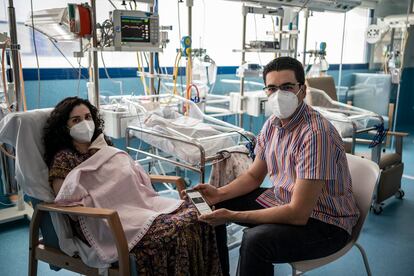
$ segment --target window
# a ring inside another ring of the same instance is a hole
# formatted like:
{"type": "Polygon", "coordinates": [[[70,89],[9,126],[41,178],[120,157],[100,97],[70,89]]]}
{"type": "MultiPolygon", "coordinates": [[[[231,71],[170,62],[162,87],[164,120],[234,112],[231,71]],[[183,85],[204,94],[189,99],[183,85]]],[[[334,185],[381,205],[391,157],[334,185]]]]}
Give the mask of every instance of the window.
{"type": "MultiPolygon", "coordinates": [[[[203,0],[194,2],[192,24],[192,32],[193,48],[201,47],[207,49],[207,54],[220,66],[238,66],[241,62],[241,53],[232,50],[242,48],[242,4],[237,2],[218,0],[203,0]]],[[[331,64],[340,63],[342,34],[344,14],[327,12],[314,12],[309,21],[307,49],[314,49],[319,47],[319,43],[323,41],[327,43],[327,61],[331,64]]],[[[170,42],[160,57],[160,66],[173,66],[177,50],[181,37],[188,34],[188,19],[185,1],[179,4],[180,8],[180,29],[178,22],[178,0],[159,0],[160,25],[171,25],[174,29],[168,33],[170,42]]],[[[368,22],[368,9],[357,8],[347,13],[346,30],[343,59],[343,63],[366,63],[366,57],[364,33],[368,22]]],[[[14,1],[18,26],[18,40],[23,58],[22,63],[25,68],[36,68],[31,28],[23,25],[30,15],[30,1],[14,1]]],[[[43,35],[36,31],[36,42],[41,68],[54,67],[62,68],[72,66],[62,56],[51,42],[43,35]]],[[[247,19],[246,42],[253,40],[273,40],[272,36],[265,33],[272,30],[275,22],[268,16],[248,14],[247,19]]],[[[106,67],[137,67],[137,62],[136,52],[105,52],[104,55],[106,67]]],[[[59,42],[58,46],[76,69],[78,65],[77,61],[73,56],[73,51],[79,51],[79,42],[65,43],[59,42]]],[[[67,0],[55,1],[33,1],[34,10],[38,10],[59,7],[65,7],[67,3],[75,2],[80,3],[80,1],[67,0]]],[[[113,9],[109,2],[101,0],[97,6],[97,21],[102,23],[113,9]]],[[[270,54],[246,53],[246,60],[254,63],[265,64],[275,56],[270,54]]],[[[3,0],[0,6],[0,32],[8,31],[7,0],[3,0]]],[[[300,38],[298,44],[298,53],[303,52],[304,19],[302,14],[299,21],[300,38]]],[[[138,9],[146,9],[147,4],[138,4],[138,9]]],[[[87,57],[82,58],[82,65],[87,67],[87,57]]],[[[120,9],[124,8],[119,1],[114,1],[120,9]]],[[[100,66],[102,65],[99,54],[100,66]]]]}
{"type": "MultiPolygon", "coordinates": [[[[319,49],[320,42],[327,42],[327,47],[326,49],[327,53],[326,59],[331,64],[339,64],[341,60],[341,48],[344,19],[345,13],[323,12],[311,12],[308,23],[307,50],[312,50],[319,49]]],[[[361,8],[356,8],[346,13],[345,38],[343,56],[343,63],[366,63],[366,52],[365,31],[368,25],[369,14],[367,9],[361,8]]],[[[299,39],[299,51],[303,53],[304,34],[305,22],[302,11],[299,23],[299,30],[301,31],[299,39]]],[[[309,62],[309,57],[306,61],[309,62]]]]}

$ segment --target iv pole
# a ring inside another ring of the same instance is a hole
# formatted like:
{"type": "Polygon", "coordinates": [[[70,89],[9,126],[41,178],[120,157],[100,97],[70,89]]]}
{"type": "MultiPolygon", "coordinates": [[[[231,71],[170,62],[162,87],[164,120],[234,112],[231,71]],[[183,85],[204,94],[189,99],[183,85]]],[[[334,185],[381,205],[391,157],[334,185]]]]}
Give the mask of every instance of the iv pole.
{"type": "MultiPolygon", "coordinates": [[[[401,73],[400,71],[401,76],[399,80],[398,85],[396,99],[396,103],[394,119],[392,129],[393,132],[397,131],[396,130],[397,120],[399,104],[400,91],[401,87],[401,82],[402,72],[404,67],[404,63],[405,47],[404,49],[400,49],[402,50],[402,55],[401,53],[402,58],[401,65],[401,73]]],[[[408,4],[406,21],[405,22],[405,32],[408,32],[409,22],[409,17],[410,13],[414,11],[414,0],[410,0],[408,4]]],[[[391,145],[392,149],[393,148],[394,142],[394,136],[392,136],[391,145]]],[[[402,43],[403,46],[406,43],[402,43]]]]}
{"type": "MultiPolygon", "coordinates": [[[[338,80],[338,88],[339,90],[341,86],[342,76],[343,58],[344,47],[345,41],[346,23],[346,13],[344,13],[343,29],[342,34],[341,53],[339,69],[338,80]]],[[[347,101],[347,99],[344,100],[347,101]]]]}
{"type": "MultiPolygon", "coordinates": [[[[9,0],[9,5],[8,9],[9,17],[9,27],[11,43],[11,57],[16,97],[16,105],[14,111],[20,111],[23,105],[21,95],[21,82],[19,72],[20,65],[19,58],[19,51],[20,47],[18,43],[17,36],[17,29],[16,24],[15,9],[13,4],[13,0],[9,0]]],[[[29,205],[24,202],[23,196],[23,192],[18,185],[18,195],[17,206],[6,208],[0,210],[0,223],[11,221],[23,218],[31,219],[33,213],[33,209],[29,205]]]]}
{"type": "Polygon", "coordinates": [[[89,81],[93,83],[93,98],[88,100],[91,100],[93,105],[99,110],[99,69],[98,58],[97,47],[98,41],[97,43],[96,22],[96,0],[90,0],[91,7],[92,11],[91,15],[92,15],[91,21],[92,29],[92,53],[90,61],[90,68],[92,64],[92,74],[90,74],[89,79],[91,80],[89,81]]]}
{"type": "Polygon", "coordinates": [[[17,29],[16,24],[15,9],[13,4],[13,0],[9,0],[9,5],[8,9],[9,17],[9,27],[11,43],[10,47],[11,49],[11,57],[13,72],[15,90],[16,98],[16,104],[15,111],[20,111],[22,106],[21,91],[21,85],[19,73],[20,64],[19,63],[19,49],[20,47],[17,40],[17,29]]]}

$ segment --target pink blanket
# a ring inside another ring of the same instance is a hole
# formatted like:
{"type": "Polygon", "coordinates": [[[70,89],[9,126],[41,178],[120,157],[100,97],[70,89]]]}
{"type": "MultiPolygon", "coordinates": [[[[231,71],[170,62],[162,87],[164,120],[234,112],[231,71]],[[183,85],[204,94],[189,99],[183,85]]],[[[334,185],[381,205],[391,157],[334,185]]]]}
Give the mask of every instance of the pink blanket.
{"type": "MultiPolygon", "coordinates": [[[[64,182],[54,202],[64,206],[79,205],[92,207],[113,209],[117,211],[128,243],[129,251],[133,248],[145,234],[157,216],[173,212],[181,205],[183,201],[159,196],[153,189],[149,178],[145,171],[133,161],[127,153],[113,147],[104,147],[69,173],[64,182]]],[[[83,232],[90,245],[98,252],[98,256],[103,262],[112,263],[118,259],[115,243],[106,221],[87,217],[79,217],[80,224],[83,232]]]]}

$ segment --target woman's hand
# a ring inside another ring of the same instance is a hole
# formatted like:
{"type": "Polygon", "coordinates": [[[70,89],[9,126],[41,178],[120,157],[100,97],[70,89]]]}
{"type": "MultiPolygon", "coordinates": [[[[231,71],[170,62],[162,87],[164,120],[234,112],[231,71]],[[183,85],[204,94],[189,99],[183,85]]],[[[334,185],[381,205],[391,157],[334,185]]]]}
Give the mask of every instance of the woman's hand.
{"type": "Polygon", "coordinates": [[[227,209],[222,208],[214,211],[212,213],[199,216],[199,220],[207,223],[213,226],[221,225],[231,221],[235,214],[235,212],[227,209]]]}
{"type": "MultiPolygon", "coordinates": [[[[210,206],[220,202],[221,200],[221,195],[219,189],[209,184],[199,184],[192,188],[193,189],[199,191],[210,206]]],[[[185,199],[189,198],[186,194],[185,190],[183,191],[182,192],[182,197],[185,199]]]]}

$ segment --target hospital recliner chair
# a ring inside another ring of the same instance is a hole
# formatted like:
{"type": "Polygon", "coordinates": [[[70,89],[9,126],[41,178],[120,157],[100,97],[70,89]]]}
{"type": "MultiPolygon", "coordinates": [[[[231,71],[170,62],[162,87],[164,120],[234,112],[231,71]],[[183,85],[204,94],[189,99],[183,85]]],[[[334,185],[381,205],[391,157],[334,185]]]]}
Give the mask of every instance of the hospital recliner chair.
{"type": "MultiPolygon", "coordinates": [[[[379,166],[381,170],[380,181],[376,189],[374,199],[372,204],[372,208],[375,214],[380,214],[383,210],[382,206],[384,201],[389,198],[394,196],[398,199],[402,199],[405,194],[401,187],[401,183],[404,167],[402,156],[403,146],[403,138],[409,133],[397,132],[388,132],[387,133],[387,141],[391,141],[390,137],[394,136],[394,151],[388,153],[382,148],[386,143],[381,144],[378,153],[373,155],[369,152],[355,153],[358,155],[376,162],[379,166]]],[[[336,92],[332,92],[334,88],[332,76],[327,79],[327,77],[321,78],[312,78],[307,80],[309,87],[306,97],[307,102],[311,105],[325,107],[329,108],[334,107],[330,101],[336,99],[336,92]],[[332,91],[330,93],[320,90],[313,92],[313,88],[322,89],[324,88],[332,91]],[[329,97],[334,94],[335,97],[329,97]]],[[[357,74],[356,79],[362,79],[366,78],[370,81],[364,80],[365,86],[357,85],[361,91],[353,93],[353,99],[360,103],[363,101],[368,102],[367,95],[363,95],[362,88],[367,89],[368,83],[373,82],[378,79],[381,80],[381,85],[387,87],[388,83],[388,77],[376,74],[357,74]],[[369,77],[370,75],[373,75],[370,80],[369,77]]],[[[351,141],[353,139],[344,138],[345,150],[350,154],[354,146],[351,141]]],[[[362,139],[356,139],[356,144],[370,144],[372,140],[362,139]]],[[[387,123],[392,123],[392,112],[385,119],[387,123]]],[[[378,110],[370,110],[375,112],[385,110],[384,102],[378,110]]],[[[376,87],[370,86],[370,95],[375,98],[375,90],[373,93],[371,90],[376,87]]],[[[382,93],[384,93],[385,88],[381,88],[382,93]]],[[[375,131],[369,133],[375,136],[375,131]]],[[[367,109],[371,106],[362,106],[367,109]]],[[[394,108],[390,105],[390,110],[394,108]]],[[[385,114],[380,114],[383,118],[385,114]]],[[[386,98],[387,103],[389,98],[386,98]]]]}
{"type": "Polygon", "coordinates": [[[311,260],[307,260],[290,263],[292,270],[292,276],[299,275],[303,273],[328,264],[338,259],[345,254],[355,245],[359,250],[363,258],[366,271],[368,276],[371,276],[371,272],[366,254],[362,246],[357,242],[366,217],[369,211],[375,187],[376,187],[379,180],[379,168],[377,164],[369,160],[353,155],[347,154],[347,159],[352,181],[352,188],[357,205],[360,212],[360,216],[356,224],[352,230],[351,239],[343,248],[335,253],[325,257],[311,260]]]}
{"type": "MultiPolygon", "coordinates": [[[[50,264],[51,269],[58,270],[62,268],[86,275],[101,275],[104,270],[89,266],[82,260],[92,255],[91,248],[78,239],[69,232],[62,236],[62,228],[66,228],[55,218],[56,213],[67,215],[86,216],[101,219],[106,219],[114,236],[119,258],[117,262],[108,268],[108,275],[120,275],[125,276],[136,275],[136,264],[133,254],[129,255],[127,243],[118,214],[115,210],[82,207],[64,207],[53,205],[54,196],[48,181],[48,169],[43,160],[44,151],[42,141],[43,127],[52,109],[43,109],[25,112],[9,114],[0,121],[0,142],[8,144],[15,148],[16,156],[16,179],[25,194],[30,198],[35,210],[30,225],[29,260],[28,275],[37,275],[37,265],[39,260],[50,264]],[[69,253],[62,251],[60,247],[63,242],[67,244],[71,244],[74,249],[69,253]],[[40,240],[39,233],[39,228],[43,236],[40,240]],[[80,242],[84,245],[78,246],[80,242]]],[[[175,184],[178,191],[185,189],[185,183],[182,178],[174,176],[160,176],[150,175],[152,183],[163,182],[175,184]]]]}
{"type": "Polygon", "coordinates": [[[307,78],[306,81],[306,85],[309,87],[315,88],[323,91],[333,100],[338,102],[338,98],[337,94],[334,80],[332,76],[320,76],[322,77],[317,77],[307,78]]]}

